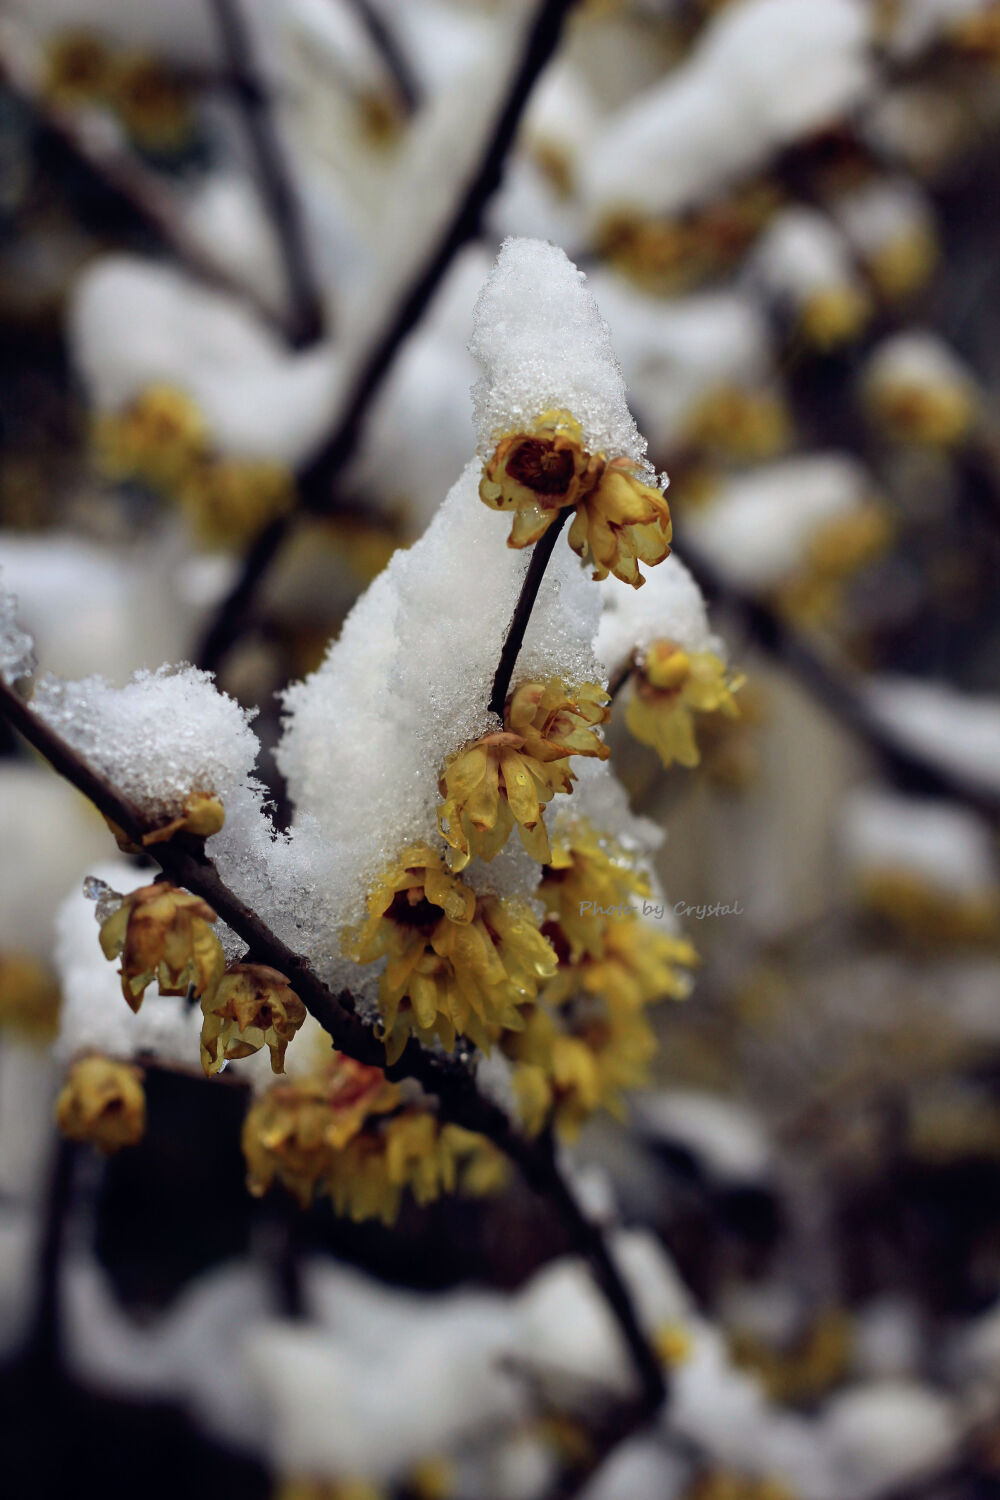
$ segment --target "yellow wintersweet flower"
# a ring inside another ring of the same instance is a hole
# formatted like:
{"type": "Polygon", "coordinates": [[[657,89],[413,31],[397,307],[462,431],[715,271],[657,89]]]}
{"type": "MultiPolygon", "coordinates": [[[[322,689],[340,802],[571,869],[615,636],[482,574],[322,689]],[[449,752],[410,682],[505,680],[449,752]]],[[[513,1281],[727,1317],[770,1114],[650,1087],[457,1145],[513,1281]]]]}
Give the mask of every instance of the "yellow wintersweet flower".
{"type": "Polygon", "coordinates": [[[439,810],[439,830],[451,848],[450,864],[459,871],[475,856],[489,861],[501,850],[515,825],[527,852],[542,864],[548,860],[550,851],[542,810],[556,792],[570,793],[574,777],[566,763],[573,754],[606,759],[610,752],[594,731],[608,717],[607,694],[596,684],[585,684],[572,691],[556,678],[547,683],[530,682],[519,685],[505,707],[505,730],[480,737],[448,760],[439,785],[445,799],[439,810]]]}
{"type": "Polygon", "coordinates": [[[683,441],[697,448],[708,449],[725,457],[749,460],[762,460],[773,456],[787,447],[791,434],[791,420],[787,405],[778,393],[766,390],[750,390],[737,385],[720,385],[705,392],[684,421],[683,441]]]}
{"type": "Polygon", "coordinates": [[[583,1124],[601,1107],[620,1115],[622,1111],[621,1091],[647,1083],[647,1068],[657,1049],[655,1035],[640,1011],[601,1014],[599,1007],[591,1015],[573,1019],[573,1030],[563,1030],[552,1015],[540,1006],[529,1022],[527,1036],[512,1037],[507,1045],[514,1061],[513,1082],[521,1123],[528,1134],[537,1134],[552,1117],[562,1138],[574,1140],[583,1124]]]}
{"type": "Polygon", "coordinates": [[[117,114],[126,132],[137,147],[150,152],[173,152],[189,144],[195,132],[196,122],[189,92],[177,76],[155,58],[142,54],[128,54],[116,60],[110,74],[107,101],[117,114]]]}
{"type": "Polygon", "coordinates": [[[306,1019],[306,1008],[281,973],[265,965],[236,963],[231,966],[216,986],[202,997],[203,1022],[201,1037],[201,1058],[204,1071],[210,1077],[219,1072],[225,1061],[249,1057],[266,1044],[270,1052],[272,1071],[279,1074],[284,1071],[284,1056],[289,1042],[306,1019]]]}
{"type": "Polygon", "coordinates": [[[698,955],[693,945],[686,939],[662,932],[639,917],[609,920],[604,936],[602,954],[596,957],[584,956],[579,962],[562,962],[557,974],[544,987],[540,996],[546,1004],[557,1006],[586,997],[602,1000],[610,1010],[631,1012],[662,999],[683,999],[690,993],[691,977],[683,971],[698,964],[698,955]]]}
{"type": "Polygon", "coordinates": [[[253,1103],[243,1123],[242,1144],[248,1171],[248,1187],[253,1196],[262,1196],[277,1179],[305,1206],[329,1178],[336,1157],[357,1137],[370,1117],[396,1109],[400,1091],[388,1082],[380,1069],[369,1067],[337,1053],[329,1063],[306,1078],[277,1085],[253,1103]]]}
{"type": "Polygon", "coordinates": [[[221,830],[225,820],[224,810],[220,800],[210,793],[192,792],[185,802],[182,812],[166,824],[145,834],[142,839],[142,845],[146,847],[170,840],[178,833],[184,832],[200,838],[208,838],[221,830]]]}
{"type": "Polygon", "coordinates": [[[0,1027],[36,1043],[45,1044],[53,1041],[58,1031],[60,1004],[59,986],[53,973],[40,961],[26,952],[8,950],[0,954],[0,1027]]]}
{"type": "Polygon", "coordinates": [[[137,1144],[145,1132],[146,1108],[142,1071],[135,1066],[100,1055],[94,1054],[78,1059],[70,1068],[56,1104],[56,1119],[59,1130],[70,1140],[88,1143],[109,1154],[124,1147],[137,1144]]]}
{"type": "Polygon", "coordinates": [[[148,387],[120,412],[98,416],[94,430],[95,449],[101,466],[111,478],[140,481],[157,490],[172,491],[207,450],[207,433],[203,417],[194,402],[183,392],[169,385],[155,384],[148,387]]]}
{"type": "Polygon", "coordinates": [[[247,544],[273,519],[291,508],[295,499],[295,485],[290,469],[279,463],[202,454],[178,476],[177,497],[181,508],[188,517],[200,542],[207,547],[233,547],[247,544]]]}
{"type": "Polygon", "coordinates": [[[830,351],[858,338],[871,318],[873,310],[871,300],[861,287],[846,283],[840,286],[821,287],[805,300],[798,312],[798,329],[807,344],[822,351],[830,351]]]}
{"type": "Polygon", "coordinates": [[[217,920],[215,911],[203,900],[166,882],[158,882],[130,893],[100,927],[99,941],[108,960],[121,955],[121,978],[123,995],[134,1012],[139,1010],[146,987],[156,978],[161,993],[186,995],[190,987],[197,998],[211,991],[222,977],[226,960],[219,940],[209,924],[217,920]]]}
{"type": "Polygon", "coordinates": [[[652,893],[649,878],[615,840],[599,834],[586,819],[576,818],[553,838],[551,855],[546,865],[536,896],[545,903],[548,918],[556,921],[567,946],[570,959],[575,962],[585,955],[595,957],[603,955],[609,912],[633,904],[633,897],[648,898],[652,893]]]}
{"type": "Polygon", "coordinates": [[[609,572],[638,588],[644,581],[637,564],[656,565],[669,555],[672,534],[669,507],[661,491],[643,481],[633,460],[589,453],[583,446],[582,427],[569,412],[552,409],[541,414],[530,430],[505,434],[484,466],[479,492],[482,501],[495,510],[516,512],[507,545],[519,549],[538,541],[565,508],[576,511],[568,534],[571,548],[594,564],[594,579],[606,578],[609,572]]]}
{"type": "Polygon", "coordinates": [[[927,283],[938,259],[939,247],[933,234],[923,226],[914,226],[888,238],[865,255],[866,267],[879,293],[888,301],[898,301],[909,297],[927,283]]]}
{"type": "Polygon", "coordinates": [[[979,415],[975,394],[970,386],[960,381],[913,379],[898,374],[871,381],[864,392],[870,419],[895,442],[944,449],[959,447],[970,436],[979,415]]]}
{"type": "Polygon", "coordinates": [[[739,711],[733,696],[744,680],[739,677],[729,677],[721,660],[711,651],[687,652],[671,641],[659,640],[646,647],[636,667],[631,695],[626,708],[626,724],[631,733],[642,743],[654,747],[666,768],[675,762],[687,767],[697,766],[700,758],[694,731],[694,713],[721,713],[735,718],[739,711]]]}
{"type": "Polygon", "coordinates": [[[409,849],[383,874],[369,894],[367,918],[344,937],[344,954],[360,964],[389,959],[378,988],[388,1062],[398,1059],[411,1032],[430,1045],[436,1036],[449,1051],[460,1034],[488,1050],[495,1030],[521,1027],[518,1007],[537,994],[538,986],[556,971],[556,958],[527,902],[493,896],[478,896],[444,865],[441,855],[422,843],[409,849]]]}
{"type": "Polygon", "coordinates": [[[864,905],[908,940],[923,947],[995,945],[1000,938],[1000,893],[988,888],[959,892],[935,885],[915,871],[889,865],[866,870],[859,883],[859,894],[864,905]]]}
{"type": "Polygon", "coordinates": [[[384,1489],[366,1480],[357,1478],[325,1479],[299,1475],[283,1480],[273,1494],[273,1500],[387,1500],[387,1494],[384,1489]]]}
{"type": "Polygon", "coordinates": [[[794,575],[776,590],[776,599],[781,612],[799,624],[817,624],[828,620],[835,615],[846,585],[855,574],[885,551],[893,534],[892,522],[883,507],[874,500],[859,505],[844,515],[830,521],[818,529],[810,539],[803,562],[794,575]]]}
{"type": "Polygon", "coordinates": [[[86,32],[68,32],[55,35],[46,48],[42,86],[42,94],[55,106],[69,109],[103,103],[110,85],[112,72],[111,54],[99,37],[86,32]]]}

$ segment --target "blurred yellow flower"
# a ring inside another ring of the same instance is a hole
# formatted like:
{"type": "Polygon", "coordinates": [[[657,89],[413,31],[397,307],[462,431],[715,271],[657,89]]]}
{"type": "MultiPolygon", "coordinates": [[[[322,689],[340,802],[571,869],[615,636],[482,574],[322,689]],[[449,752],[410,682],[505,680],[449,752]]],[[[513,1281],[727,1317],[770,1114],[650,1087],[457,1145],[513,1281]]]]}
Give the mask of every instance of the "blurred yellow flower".
{"type": "Polygon", "coordinates": [[[97,36],[86,32],[66,32],[55,35],[46,46],[41,87],[44,97],[55,106],[69,109],[103,103],[112,79],[112,61],[109,49],[97,36]]]}
{"type": "Polygon", "coordinates": [[[70,1140],[91,1144],[109,1155],[123,1147],[137,1144],[145,1132],[146,1108],[142,1069],[101,1055],[94,1054],[79,1059],[71,1065],[56,1104],[56,1121],[60,1132],[70,1140]]]}
{"type": "Polygon", "coordinates": [[[16,950],[0,951],[0,1028],[41,1045],[50,1044],[58,1032],[61,997],[56,977],[48,967],[32,955],[16,950]]]}
{"type": "Polygon", "coordinates": [[[152,384],[120,411],[98,415],[94,427],[94,445],[99,464],[110,479],[141,481],[158,490],[172,491],[207,450],[207,431],[203,417],[195,403],[182,391],[169,385],[152,384]]]}
{"type": "Polygon", "coordinates": [[[697,766],[700,758],[695,732],[694,713],[719,713],[735,718],[739,711],[733,696],[742,684],[742,677],[728,675],[725,666],[715,654],[707,651],[686,652],[670,640],[658,640],[646,647],[636,666],[625,716],[628,729],[642,743],[654,747],[666,768],[676,762],[686,767],[697,766]]]}
{"type": "Polygon", "coordinates": [[[648,875],[636,867],[635,860],[614,840],[599,833],[586,819],[578,818],[561,828],[552,841],[552,850],[536,895],[545,905],[548,919],[557,923],[571,960],[575,962],[584,956],[598,957],[604,954],[605,935],[609,929],[607,912],[632,904],[635,897],[648,898],[653,894],[648,875]]]}

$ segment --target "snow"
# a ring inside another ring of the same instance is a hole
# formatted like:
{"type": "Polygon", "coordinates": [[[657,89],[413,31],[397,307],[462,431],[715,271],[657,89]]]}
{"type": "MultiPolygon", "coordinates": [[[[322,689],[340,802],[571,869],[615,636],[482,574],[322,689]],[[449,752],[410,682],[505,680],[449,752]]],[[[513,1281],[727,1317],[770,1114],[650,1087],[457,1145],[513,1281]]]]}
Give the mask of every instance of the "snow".
{"type": "Polygon", "coordinates": [[[866,8],[855,0],[813,0],[807,7],[798,0],[747,0],[725,8],[706,30],[687,62],[611,117],[580,168],[583,194],[594,218],[623,205],[645,214],[675,214],[711,198],[735,179],[761,168],[776,149],[833,122],[860,102],[871,86],[866,8]]]}
{"type": "Polygon", "coordinates": [[[583,277],[561,249],[541,241],[511,238],[504,242],[492,274],[483,289],[475,308],[475,330],[470,348],[484,372],[473,393],[479,454],[486,456],[506,432],[524,430],[546,410],[568,410],[582,426],[585,448],[612,458],[627,457],[642,465],[646,446],[629,411],[622,369],[611,347],[610,332],[583,277]]]}
{"type": "Polygon", "coordinates": [[[672,640],[687,651],[712,651],[719,655],[723,650],[721,640],[711,632],[705,602],[698,585],[675,551],[663,563],[652,569],[642,590],[636,590],[611,576],[600,585],[603,605],[596,643],[597,654],[610,678],[625,665],[634,651],[658,639],[672,640]]]}
{"type": "Polygon", "coordinates": [[[724,575],[738,585],[752,590],[769,588],[787,579],[804,562],[811,538],[827,524],[849,515],[872,498],[875,483],[857,459],[841,453],[817,453],[786,458],[730,479],[706,506],[691,510],[685,517],[685,535],[695,547],[704,552],[724,575]]]}
{"type": "Polygon", "coordinates": [[[899,796],[876,788],[857,788],[846,797],[838,820],[843,854],[849,866],[861,873],[890,869],[916,873],[933,885],[956,895],[978,894],[996,887],[998,873],[991,828],[976,814],[960,805],[899,796]]]}
{"type": "Polygon", "coordinates": [[[884,726],[901,743],[986,791],[1000,792],[1000,699],[965,694],[943,683],[888,675],[870,678],[866,687],[869,706],[884,726]]]}

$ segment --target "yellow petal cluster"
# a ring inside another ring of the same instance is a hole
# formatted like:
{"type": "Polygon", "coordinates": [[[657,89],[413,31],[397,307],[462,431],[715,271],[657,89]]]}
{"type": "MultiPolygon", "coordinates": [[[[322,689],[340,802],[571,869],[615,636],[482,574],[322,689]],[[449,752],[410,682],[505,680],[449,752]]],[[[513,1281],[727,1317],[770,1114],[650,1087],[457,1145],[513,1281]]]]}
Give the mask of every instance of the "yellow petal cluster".
{"type": "Polygon", "coordinates": [[[272,1071],[279,1074],[284,1071],[284,1057],[289,1042],[306,1019],[306,1008],[281,973],[266,965],[237,963],[231,966],[214,988],[202,996],[203,1023],[201,1037],[201,1059],[205,1073],[211,1077],[222,1068],[224,1062],[250,1056],[266,1045],[270,1052],[272,1071]]]}
{"type": "Polygon", "coordinates": [[[146,1122],[146,1107],[142,1071],[135,1066],[100,1055],[94,1054],[79,1059],[71,1065],[56,1104],[56,1119],[59,1130],[70,1140],[92,1144],[109,1155],[125,1146],[137,1144],[144,1134],[146,1122]]]}
{"type": "Polygon", "coordinates": [[[562,827],[552,841],[552,854],[546,865],[538,892],[551,921],[557,924],[570,958],[574,963],[584,956],[599,957],[604,955],[608,911],[633,904],[634,898],[648,898],[653,894],[649,879],[617,841],[602,835],[585,819],[578,818],[562,827]]]}
{"type": "Polygon", "coordinates": [[[535,996],[541,983],[555,972],[556,958],[527,902],[475,893],[445,866],[440,853],[425,844],[412,846],[376,882],[368,898],[368,917],[344,936],[344,955],[361,964],[387,958],[378,991],[388,1062],[398,1059],[411,1033],[429,1045],[436,1038],[450,1051],[457,1036],[466,1036],[488,1051],[497,1031],[521,1027],[520,1007],[535,996]]]}
{"type": "Polygon", "coordinates": [[[607,694],[598,684],[586,683],[574,690],[555,678],[547,682],[520,683],[504,709],[505,730],[489,734],[467,745],[448,760],[439,783],[444,800],[439,809],[439,829],[450,848],[451,869],[462,870],[474,855],[489,861],[501,850],[515,825],[527,852],[542,864],[549,859],[550,849],[542,809],[557,792],[570,793],[574,777],[566,762],[574,755],[606,759],[610,751],[594,731],[608,718],[607,694]]]}
{"type": "Polygon", "coordinates": [[[197,998],[213,990],[225,971],[225,958],[220,942],[212,927],[217,915],[205,901],[165,881],[142,887],[123,898],[121,906],[100,925],[100,944],[107,959],[121,956],[121,981],[123,995],[134,1012],[140,1008],[146,987],[156,978],[162,994],[186,995],[190,989],[197,998]]]}
{"type": "MultiPolygon", "coordinates": [[[[544,881],[539,891],[550,915],[543,928],[560,954],[560,968],[526,1013],[523,1031],[502,1039],[503,1050],[514,1064],[513,1082],[522,1124],[529,1133],[537,1133],[552,1119],[563,1136],[571,1139],[598,1108],[621,1112],[623,1092],[647,1082],[647,1067],[656,1050],[656,1038],[644,1011],[651,1004],[666,998],[682,999],[690,992],[690,978],[683,971],[698,962],[694,948],[686,940],[661,932],[637,916],[601,915],[599,934],[590,926],[568,934],[561,924],[568,900],[559,883],[544,881]]],[[[624,877],[608,867],[599,844],[593,867],[610,889],[620,890],[624,877]]],[[[580,837],[580,876],[585,879],[588,848],[593,848],[594,835],[580,837]]]]}
{"type": "Polygon", "coordinates": [[[539,540],[562,512],[571,507],[575,512],[569,534],[570,547],[593,564],[595,580],[606,578],[609,572],[638,588],[644,581],[637,564],[655,565],[668,557],[672,533],[669,508],[661,490],[645,483],[631,460],[590,453],[583,446],[582,427],[570,413],[558,409],[542,413],[530,430],[505,434],[484,466],[479,492],[483,502],[495,510],[516,512],[507,545],[521,549],[539,540]]]}
{"type": "Polygon", "coordinates": [[[812,625],[826,622],[835,617],[846,586],[854,575],[885,551],[893,535],[892,523],[885,509],[875,501],[869,501],[820,527],[811,538],[804,559],[794,575],[777,590],[776,601],[781,612],[798,623],[812,625]]]}
{"type": "Polygon", "coordinates": [[[654,747],[666,768],[675,762],[687,767],[697,766],[700,758],[695,732],[694,713],[719,713],[735,718],[739,711],[733,696],[742,683],[742,678],[728,676],[723,662],[709,651],[687,652],[672,641],[659,640],[646,647],[636,666],[631,694],[626,707],[626,724],[631,733],[642,743],[654,747]]]}
{"type": "Polygon", "coordinates": [[[42,89],[48,101],[60,108],[102,107],[113,111],[135,147],[151,153],[173,153],[189,145],[196,131],[196,119],[189,92],[177,75],[157,59],[142,53],[112,51],[99,37],[87,32],[66,32],[55,35],[46,48],[42,89]]]}
{"type": "Polygon", "coordinates": [[[305,1206],[318,1194],[329,1196],[336,1211],[358,1221],[374,1217],[391,1224],[397,1216],[404,1192],[409,1191],[418,1203],[427,1203],[447,1192],[494,1192],[504,1181],[503,1157],[487,1140],[453,1125],[443,1124],[427,1110],[402,1104],[400,1089],[388,1083],[382,1072],[337,1054],[331,1063],[307,1079],[277,1085],[253,1104],[244,1122],[243,1143],[250,1192],[259,1197],[278,1180],[305,1206]]]}
{"type": "Polygon", "coordinates": [[[684,421],[683,441],[694,447],[707,450],[722,457],[749,460],[764,460],[787,448],[791,435],[791,420],[787,405],[778,393],[766,390],[751,390],[738,385],[722,385],[706,390],[684,421]]]}
{"type": "Polygon", "coordinates": [[[246,544],[271,520],[292,506],[295,496],[293,477],[286,467],[272,462],[221,456],[213,450],[202,414],[195,403],[181,390],[167,385],[151,384],[121,411],[100,415],[94,425],[94,449],[101,468],[112,480],[138,482],[177,502],[190,521],[197,536],[206,546],[229,546],[246,544]]]}
{"type": "Polygon", "coordinates": [[[51,970],[31,954],[15,950],[0,952],[0,1028],[40,1044],[46,1044],[54,1040],[58,1030],[60,1003],[59,985],[51,970]]]}

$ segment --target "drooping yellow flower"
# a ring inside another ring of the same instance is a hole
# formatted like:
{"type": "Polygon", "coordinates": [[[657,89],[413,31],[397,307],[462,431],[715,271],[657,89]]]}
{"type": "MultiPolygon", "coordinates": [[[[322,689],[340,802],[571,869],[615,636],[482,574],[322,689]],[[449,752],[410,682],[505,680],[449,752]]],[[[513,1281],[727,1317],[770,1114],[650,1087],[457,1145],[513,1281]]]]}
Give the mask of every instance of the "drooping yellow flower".
{"type": "Polygon", "coordinates": [[[524,752],[524,737],[505,731],[483,736],[448,759],[439,784],[444,800],[438,811],[439,830],[450,847],[450,862],[453,869],[462,870],[474,856],[489,862],[502,849],[515,825],[526,851],[541,863],[548,857],[549,847],[542,811],[556,791],[570,788],[552,784],[550,768],[524,752]]]}
{"type": "Polygon", "coordinates": [[[186,995],[190,987],[197,998],[213,990],[225,971],[225,957],[219,940],[211,926],[217,919],[215,911],[203,900],[165,881],[142,887],[126,896],[119,908],[102,923],[99,936],[103,952],[109,960],[121,955],[121,981],[124,998],[135,1012],[139,1010],[146,987],[156,978],[162,994],[186,995]]]}
{"type": "Polygon", "coordinates": [[[656,1037],[641,1011],[613,1013],[599,1006],[572,1019],[572,1028],[540,1005],[531,1017],[525,1034],[510,1038],[506,1045],[514,1063],[513,1085],[523,1128],[530,1134],[536,1134],[552,1119],[563,1139],[574,1140],[585,1122],[601,1107],[621,1115],[623,1091],[647,1083],[648,1065],[656,1051],[656,1037]]]}
{"type": "Polygon", "coordinates": [[[505,709],[505,722],[510,731],[522,735],[527,753],[542,763],[561,761],[574,754],[606,761],[611,752],[594,731],[609,718],[608,693],[597,684],[585,683],[571,690],[559,679],[551,679],[547,682],[523,682],[514,690],[505,709]]]}
{"type": "Polygon", "coordinates": [[[214,988],[202,996],[201,1062],[206,1075],[212,1076],[219,1072],[225,1061],[249,1057],[266,1044],[270,1052],[272,1071],[279,1074],[284,1071],[284,1056],[289,1042],[306,1019],[306,1008],[281,973],[265,965],[236,963],[232,965],[214,988]]]}
{"type": "Polygon", "coordinates": [[[45,98],[58,107],[70,109],[102,103],[108,93],[113,73],[111,54],[105,44],[95,35],[85,32],[67,32],[56,35],[47,45],[41,89],[45,98]]]}
{"type": "Polygon", "coordinates": [[[155,489],[171,492],[207,451],[207,432],[204,420],[197,406],[185,393],[169,385],[155,384],[148,387],[120,412],[100,415],[94,427],[95,450],[102,468],[112,479],[140,481],[155,489]]]}
{"type": "Polygon", "coordinates": [[[337,1054],[332,1062],[306,1079],[278,1084],[253,1104],[244,1122],[243,1143],[250,1192],[261,1197],[277,1179],[306,1207],[316,1193],[330,1197],[335,1211],[358,1221],[375,1217],[390,1225],[396,1217],[405,1191],[410,1191],[418,1203],[427,1203],[450,1191],[478,1194],[495,1191],[506,1180],[502,1155],[486,1139],[442,1121],[425,1108],[403,1106],[401,1089],[387,1082],[383,1073],[337,1054]]]}
{"type": "Polygon", "coordinates": [[[924,947],[977,946],[996,944],[1000,938],[1000,892],[988,888],[959,892],[935,885],[916,871],[889,865],[867,870],[859,882],[859,894],[864,905],[910,942],[924,947]]]}
{"type": "Polygon", "coordinates": [[[59,1130],[70,1140],[92,1144],[109,1155],[123,1147],[137,1144],[145,1132],[146,1108],[142,1069],[98,1054],[94,1054],[79,1059],[71,1065],[56,1104],[56,1119],[59,1130]]]}
{"type": "Polygon", "coordinates": [[[810,539],[804,559],[794,575],[777,589],[776,601],[782,613],[799,624],[820,624],[835,616],[846,586],[852,577],[886,550],[893,533],[892,523],[884,507],[873,500],[857,506],[847,513],[819,527],[810,539]]]}
{"type": "Polygon", "coordinates": [[[585,684],[572,691],[556,678],[547,683],[529,682],[518,686],[505,707],[505,730],[480,737],[448,760],[439,785],[445,799],[439,810],[439,829],[451,849],[450,864],[459,871],[475,856],[489,861],[501,850],[515,825],[527,852],[542,864],[549,858],[550,850],[542,810],[556,792],[569,793],[574,779],[567,763],[573,754],[606,759],[610,751],[593,731],[608,717],[607,694],[596,684],[585,684]]]}
{"type": "Polygon", "coordinates": [[[687,767],[697,766],[700,758],[694,728],[694,714],[718,712],[735,718],[739,711],[733,696],[742,683],[742,678],[728,676],[723,662],[709,651],[687,652],[671,641],[659,640],[646,647],[636,667],[631,694],[626,709],[626,724],[632,734],[642,743],[654,747],[666,768],[675,762],[687,767]]]}
{"type": "Polygon", "coordinates": [[[189,144],[195,134],[196,120],[190,94],[177,75],[155,58],[142,54],[126,54],[115,61],[109,80],[107,101],[117,114],[125,131],[140,150],[157,153],[175,152],[189,144]]]}
{"type": "Polygon", "coordinates": [[[495,510],[516,512],[507,544],[515,548],[527,547],[540,539],[564,509],[575,509],[569,535],[570,547],[593,563],[595,579],[607,578],[609,572],[638,588],[644,581],[637,563],[656,564],[668,557],[672,533],[669,508],[661,491],[645,482],[633,460],[589,453],[583,446],[582,427],[568,411],[552,410],[542,413],[529,430],[510,433],[501,438],[492,456],[485,463],[479,490],[482,501],[495,510]]]}
{"type": "Polygon", "coordinates": [[[706,449],[723,457],[750,460],[762,460],[773,456],[786,448],[791,436],[791,420],[787,405],[777,392],[748,389],[738,385],[721,385],[705,392],[684,421],[683,441],[697,448],[706,449]]]}
{"type": "Polygon", "coordinates": [[[615,840],[600,834],[586,819],[578,818],[561,828],[552,841],[552,853],[545,867],[537,895],[545,904],[548,919],[556,922],[568,949],[570,961],[576,962],[585,955],[597,958],[605,952],[605,934],[609,930],[608,917],[653,894],[649,878],[615,840]]]}
{"type": "Polygon", "coordinates": [[[556,958],[527,902],[476,894],[448,869],[436,851],[423,844],[411,847],[379,878],[368,899],[368,917],[344,937],[344,954],[360,964],[388,958],[378,990],[388,1062],[398,1059],[411,1033],[429,1045],[436,1038],[450,1051],[458,1035],[466,1036],[488,1051],[495,1031],[520,1028],[519,1007],[535,995],[540,984],[555,972],[556,958]]]}
{"type": "Polygon", "coordinates": [[[330,1176],[334,1157],[360,1133],[368,1119],[397,1108],[400,1090],[388,1082],[380,1069],[369,1067],[336,1053],[330,1062],[306,1078],[278,1084],[254,1102],[245,1118],[241,1140],[248,1171],[248,1188],[254,1196],[262,1196],[277,1179],[306,1207],[330,1176]]]}
{"type": "Polygon", "coordinates": [[[294,480],[289,469],[281,464],[264,460],[251,460],[205,454],[201,456],[178,477],[177,496],[181,509],[187,516],[200,542],[207,547],[238,547],[249,542],[271,521],[291,508],[295,500],[294,480]]]}
{"type": "Polygon", "coordinates": [[[969,384],[960,380],[911,378],[899,372],[874,378],[867,384],[864,394],[870,420],[895,442],[931,448],[948,449],[958,447],[968,439],[980,415],[975,393],[969,384]]]}
{"type": "Polygon", "coordinates": [[[820,287],[805,299],[798,312],[798,329],[807,344],[822,351],[829,351],[851,342],[859,337],[870,320],[873,310],[871,299],[860,286],[845,283],[839,286],[820,287]]]}
{"type": "Polygon", "coordinates": [[[938,259],[939,247],[933,234],[925,226],[912,226],[888,238],[868,252],[864,258],[867,269],[879,293],[888,301],[899,301],[911,296],[927,283],[938,259]]]}
{"type": "Polygon", "coordinates": [[[53,1041],[58,1031],[60,1004],[59,986],[55,976],[47,966],[30,954],[16,950],[0,952],[0,1028],[43,1045],[53,1041]]]}
{"type": "Polygon", "coordinates": [[[686,998],[691,988],[690,976],[685,971],[698,963],[697,952],[688,940],[665,933],[638,917],[609,921],[604,937],[603,954],[599,957],[584,957],[578,962],[562,962],[558,972],[544,987],[540,996],[548,1006],[559,1006],[586,998],[601,999],[610,1010],[633,1012],[659,1000],[686,998]]]}

